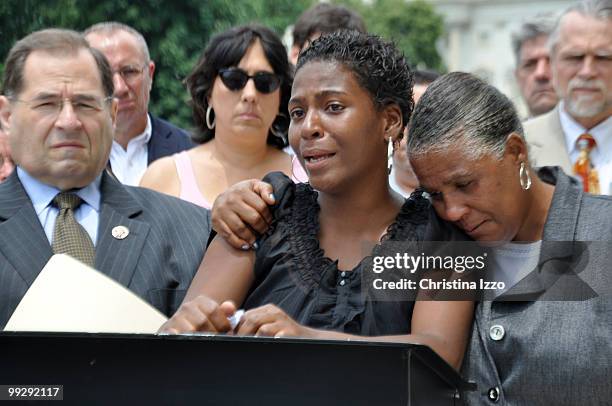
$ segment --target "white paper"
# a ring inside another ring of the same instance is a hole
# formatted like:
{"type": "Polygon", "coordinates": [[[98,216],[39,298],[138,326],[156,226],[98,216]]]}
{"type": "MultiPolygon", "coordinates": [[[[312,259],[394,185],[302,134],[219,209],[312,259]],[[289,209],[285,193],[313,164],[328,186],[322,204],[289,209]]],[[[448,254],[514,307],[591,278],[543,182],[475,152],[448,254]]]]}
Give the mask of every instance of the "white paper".
{"type": "Polygon", "coordinates": [[[242,309],[238,309],[232,316],[228,317],[228,321],[230,322],[231,329],[234,331],[240,322],[246,310],[242,309]]]}
{"type": "Polygon", "coordinates": [[[5,327],[5,331],[85,332],[92,333],[100,332],[113,333],[155,333],[167,319],[163,314],[129,290],[109,277],[66,255],[54,255],[40,273],[19,304],[5,327]]]}

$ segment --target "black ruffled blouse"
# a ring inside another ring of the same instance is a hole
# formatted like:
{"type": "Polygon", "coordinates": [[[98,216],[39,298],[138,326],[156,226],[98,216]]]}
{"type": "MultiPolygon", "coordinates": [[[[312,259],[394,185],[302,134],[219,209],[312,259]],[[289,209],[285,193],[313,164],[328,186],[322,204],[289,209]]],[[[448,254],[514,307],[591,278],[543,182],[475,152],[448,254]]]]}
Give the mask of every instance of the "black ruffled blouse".
{"type": "MultiPolygon", "coordinates": [[[[249,309],[270,303],[277,305],[298,322],[306,326],[366,336],[405,334],[410,332],[413,301],[373,301],[362,293],[362,278],[363,260],[351,271],[338,270],[338,262],[326,257],[319,245],[319,206],[317,200],[318,193],[307,184],[295,184],[279,171],[266,176],[265,181],[273,185],[277,203],[273,208],[274,222],[269,232],[259,240],[254,269],[255,281],[243,307],[249,309]]],[[[390,241],[419,241],[425,239],[440,241],[449,239],[456,231],[438,219],[429,202],[421,193],[415,192],[406,200],[394,222],[388,228],[380,243],[373,248],[372,256],[390,241]]]]}

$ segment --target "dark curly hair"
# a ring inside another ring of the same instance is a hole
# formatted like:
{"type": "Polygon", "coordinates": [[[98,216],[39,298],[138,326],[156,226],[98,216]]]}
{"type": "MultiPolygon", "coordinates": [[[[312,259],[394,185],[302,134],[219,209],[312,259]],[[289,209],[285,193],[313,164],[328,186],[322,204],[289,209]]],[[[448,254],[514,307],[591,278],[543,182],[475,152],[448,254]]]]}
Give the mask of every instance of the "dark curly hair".
{"type": "Polygon", "coordinates": [[[324,35],[313,41],[311,45],[301,53],[297,62],[296,73],[308,63],[316,61],[328,61],[339,62],[352,71],[360,85],[371,95],[375,106],[379,111],[391,104],[396,104],[400,107],[404,126],[406,125],[414,107],[413,98],[413,74],[402,52],[398,50],[393,43],[385,40],[379,36],[344,30],[324,35]]]}
{"type": "Polygon", "coordinates": [[[275,136],[270,130],[268,134],[267,143],[281,149],[287,146],[287,132],[289,124],[287,113],[293,77],[291,66],[288,61],[286,50],[278,36],[272,31],[264,26],[252,24],[243,26],[234,27],[213,37],[189,75],[184,81],[190,94],[194,120],[196,128],[193,137],[195,143],[206,143],[215,137],[215,130],[210,130],[206,124],[206,111],[208,107],[208,98],[211,94],[213,85],[220,69],[238,65],[240,61],[254,42],[259,39],[267,59],[276,74],[281,78],[279,115],[272,124],[275,133],[283,137],[275,136]]]}

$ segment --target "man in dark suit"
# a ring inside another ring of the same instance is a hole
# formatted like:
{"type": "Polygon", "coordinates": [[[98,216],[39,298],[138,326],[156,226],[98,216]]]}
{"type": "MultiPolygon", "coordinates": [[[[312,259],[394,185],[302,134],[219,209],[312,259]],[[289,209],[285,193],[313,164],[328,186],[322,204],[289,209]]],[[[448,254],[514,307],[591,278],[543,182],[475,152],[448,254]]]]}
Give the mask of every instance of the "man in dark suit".
{"type": "Polygon", "coordinates": [[[191,148],[193,144],[185,131],[167,122],[148,113],[149,97],[155,70],[155,64],[150,58],[148,47],[144,37],[132,27],[116,22],[104,22],[91,26],[83,32],[91,46],[101,51],[109,61],[112,69],[115,89],[114,95],[118,100],[118,109],[115,135],[110,157],[110,164],[113,173],[122,183],[137,186],[148,165],[156,159],[191,148]]]}
{"type": "Polygon", "coordinates": [[[92,48],[80,34],[68,30],[50,29],[33,33],[16,43],[7,57],[0,103],[0,120],[8,138],[16,168],[12,175],[0,185],[0,330],[4,326],[19,302],[52,254],[62,252],[56,243],[62,234],[57,225],[62,225],[79,236],[78,243],[83,245],[96,268],[142,297],[167,315],[171,315],[180,303],[202,259],[209,233],[209,211],[176,199],[145,189],[122,185],[105,172],[113,139],[117,102],[113,97],[112,70],[103,54],[92,48]],[[78,203],[66,210],[60,195],[78,203]],[[71,216],[71,225],[66,219],[71,216]]]}

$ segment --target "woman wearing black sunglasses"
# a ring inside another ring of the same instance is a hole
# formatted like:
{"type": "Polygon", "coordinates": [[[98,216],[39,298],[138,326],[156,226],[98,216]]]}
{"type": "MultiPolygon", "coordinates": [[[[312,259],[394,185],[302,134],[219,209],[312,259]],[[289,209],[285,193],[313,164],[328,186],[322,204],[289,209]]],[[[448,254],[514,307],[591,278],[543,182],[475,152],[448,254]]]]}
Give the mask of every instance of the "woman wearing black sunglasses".
{"type": "Polygon", "coordinates": [[[144,176],[141,185],[187,200],[209,209],[217,195],[238,181],[255,177],[261,177],[271,171],[281,171],[297,182],[306,180],[306,174],[297,160],[282,151],[287,145],[287,131],[288,127],[287,106],[292,80],[291,68],[287,60],[286,50],[277,35],[264,26],[251,25],[233,28],[212,38],[193,70],[185,81],[190,92],[196,131],[193,140],[202,145],[187,151],[157,161],[150,166],[144,176]]]}
{"type": "Polygon", "coordinates": [[[290,118],[289,140],[309,175],[309,184],[293,184],[286,176],[276,173],[264,178],[273,183],[276,196],[271,229],[259,241],[256,251],[242,251],[232,248],[223,238],[215,237],[180,309],[161,329],[170,333],[195,331],[232,332],[239,335],[294,336],[325,339],[358,339],[375,336],[377,340],[427,343],[454,367],[459,368],[467,341],[473,306],[472,302],[410,301],[403,299],[372,300],[361,277],[368,274],[368,258],[395,246],[398,241],[440,241],[465,238],[451,226],[436,217],[428,201],[418,192],[405,200],[388,187],[387,151],[389,144],[397,145],[412,108],[412,75],[404,58],[394,46],[378,37],[350,32],[341,32],[316,39],[298,61],[289,107],[290,118]],[[228,316],[236,319],[236,305],[246,310],[236,328],[232,329],[228,316]],[[379,242],[372,251],[364,251],[364,242],[379,242]]]}

